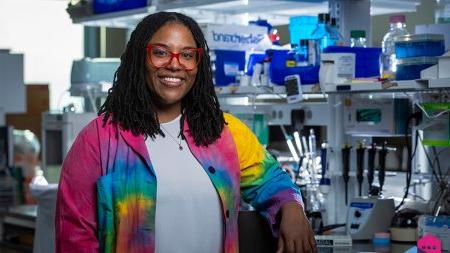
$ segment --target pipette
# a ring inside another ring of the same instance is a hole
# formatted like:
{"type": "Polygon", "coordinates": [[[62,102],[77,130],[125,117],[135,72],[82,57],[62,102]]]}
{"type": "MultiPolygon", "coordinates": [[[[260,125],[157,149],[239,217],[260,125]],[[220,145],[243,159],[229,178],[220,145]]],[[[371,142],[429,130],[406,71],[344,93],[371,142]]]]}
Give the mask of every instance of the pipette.
{"type": "Polygon", "coordinates": [[[360,197],[362,194],[362,185],[363,181],[364,161],[365,149],[363,143],[360,142],[358,147],[356,151],[357,153],[357,168],[356,175],[358,183],[359,189],[360,190],[358,192],[360,197]]]}
{"type": "Polygon", "coordinates": [[[375,157],[376,153],[376,144],[374,143],[372,143],[370,148],[368,150],[368,170],[367,174],[369,187],[369,194],[372,190],[372,186],[374,178],[375,157]]]}
{"type": "Polygon", "coordinates": [[[345,187],[345,203],[347,206],[348,202],[348,184],[349,180],[350,160],[350,154],[351,146],[350,146],[346,144],[342,149],[342,152],[343,176],[345,187]]]}
{"type": "Polygon", "coordinates": [[[387,143],[383,143],[382,146],[381,150],[379,150],[379,166],[378,177],[380,188],[380,196],[381,194],[385,179],[386,163],[386,158],[388,151],[388,150],[385,145],[387,143]]]}

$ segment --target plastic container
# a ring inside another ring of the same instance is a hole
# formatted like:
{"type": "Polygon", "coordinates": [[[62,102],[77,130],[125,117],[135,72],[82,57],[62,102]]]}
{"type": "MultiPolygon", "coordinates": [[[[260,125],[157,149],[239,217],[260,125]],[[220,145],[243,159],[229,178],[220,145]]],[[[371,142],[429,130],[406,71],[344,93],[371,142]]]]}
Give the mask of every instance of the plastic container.
{"type": "Polygon", "coordinates": [[[296,66],[307,66],[309,65],[308,56],[308,50],[309,40],[303,39],[301,40],[300,41],[300,46],[297,47],[295,57],[296,62],[296,66]]]}
{"type": "Polygon", "coordinates": [[[269,71],[270,78],[271,82],[277,85],[284,85],[284,79],[287,75],[291,75],[298,74],[300,75],[302,85],[309,84],[315,84],[319,82],[319,66],[304,66],[286,67],[286,62],[288,50],[267,50],[267,54],[271,59],[271,63],[269,71]]]}
{"type": "Polygon", "coordinates": [[[336,18],[331,18],[329,24],[330,31],[332,40],[334,45],[343,46],[344,46],[345,42],[345,40],[343,36],[339,33],[337,26],[337,22],[336,18]]]}
{"type": "Polygon", "coordinates": [[[402,59],[411,57],[430,56],[439,56],[445,53],[445,42],[444,35],[440,34],[416,34],[410,35],[398,36],[395,40],[395,53],[397,59],[402,59]]]}
{"type": "Polygon", "coordinates": [[[312,39],[312,33],[316,27],[318,22],[318,20],[317,16],[296,16],[290,18],[288,27],[290,36],[290,43],[293,44],[299,44],[300,40],[303,39],[312,39]]]}
{"type": "Polygon", "coordinates": [[[363,48],[367,47],[366,42],[366,32],[363,30],[352,30],[350,33],[350,38],[351,36],[350,42],[351,40],[350,46],[353,47],[363,47],[363,48]]]}
{"type": "Polygon", "coordinates": [[[322,13],[318,14],[318,23],[311,36],[316,42],[320,52],[329,46],[331,46],[335,45],[336,40],[335,42],[334,36],[332,39],[332,33],[328,24],[330,19],[330,15],[327,13],[322,13]]]}
{"type": "Polygon", "coordinates": [[[394,78],[397,68],[396,70],[397,63],[395,51],[395,38],[399,36],[406,35],[409,33],[406,29],[406,19],[404,15],[395,15],[390,17],[389,22],[390,20],[390,28],[387,34],[383,37],[382,46],[381,64],[380,73],[382,77],[390,79],[394,78]]]}
{"type": "Polygon", "coordinates": [[[437,64],[438,60],[436,57],[416,57],[412,58],[407,58],[398,60],[397,70],[396,75],[396,80],[411,80],[420,79],[420,71],[421,71],[433,65],[437,64]]]}
{"type": "Polygon", "coordinates": [[[151,4],[151,0],[93,0],[93,9],[94,13],[103,13],[112,12],[131,9],[144,7],[151,4]]]}
{"type": "Polygon", "coordinates": [[[225,86],[236,82],[236,76],[242,71],[244,71],[245,63],[245,51],[221,50],[214,50],[215,54],[215,72],[214,70],[215,84],[217,86],[225,86]]]}
{"type": "Polygon", "coordinates": [[[376,48],[348,47],[331,46],[324,50],[324,53],[354,53],[356,57],[355,66],[355,78],[368,77],[374,77],[379,75],[380,63],[381,48],[376,48]]]}

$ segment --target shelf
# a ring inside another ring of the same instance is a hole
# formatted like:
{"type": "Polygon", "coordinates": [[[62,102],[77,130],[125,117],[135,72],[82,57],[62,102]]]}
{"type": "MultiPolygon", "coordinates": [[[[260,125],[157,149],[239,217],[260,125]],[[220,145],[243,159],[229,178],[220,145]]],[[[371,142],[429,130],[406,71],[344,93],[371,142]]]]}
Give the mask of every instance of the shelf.
{"type": "Polygon", "coordinates": [[[325,93],[351,93],[374,92],[396,92],[419,91],[424,90],[428,88],[426,80],[410,80],[406,81],[394,81],[386,83],[378,82],[357,83],[347,84],[331,84],[325,85],[325,93]]]}
{"type": "MultiPolygon", "coordinates": [[[[271,95],[282,96],[286,97],[286,91],[285,86],[271,84],[270,86],[240,86],[236,85],[222,86],[215,86],[216,93],[219,97],[234,96],[232,97],[246,96],[271,95]]],[[[318,86],[314,85],[302,85],[302,90],[303,94],[319,94],[323,96],[319,91],[318,86]]]]}
{"type": "MultiPolygon", "coordinates": [[[[324,0],[303,0],[299,1],[287,0],[235,0],[231,1],[223,0],[189,0],[185,1],[177,0],[161,0],[156,2],[156,5],[142,8],[103,14],[98,14],[81,18],[73,18],[73,23],[89,26],[96,26],[126,28],[133,28],[142,18],[151,13],[158,11],[175,11],[184,13],[194,18],[197,22],[202,23],[241,24],[248,24],[248,20],[256,20],[260,18],[266,19],[273,25],[289,24],[289,18],[293,16],[306,15],[316,15],[323,12],[328,12],[328,1],[324,0]]],[[[401,12],[415,11],[421,0],[372,0],[371,15],[377,15],[401,12]],[[389,8],[386,8],[386,1],[389,1],[389,8]]]]}
{"type": "Polygon", "coordinates": [[[443,78],[441,79],[432,79],[428,80],[428,84],[429,88],[450,88],[450,78],[443,78]]]}

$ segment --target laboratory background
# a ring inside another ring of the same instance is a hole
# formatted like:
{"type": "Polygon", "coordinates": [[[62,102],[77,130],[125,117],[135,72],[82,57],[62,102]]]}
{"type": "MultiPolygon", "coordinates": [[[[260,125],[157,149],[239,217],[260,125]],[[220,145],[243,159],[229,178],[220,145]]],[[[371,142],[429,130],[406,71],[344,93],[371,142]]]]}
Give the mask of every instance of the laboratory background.
{"type": "MultiPolygon", "coordinates": [[[[235,115],[248,126],[301,190],[305,211],[313,229],[320,252],[449,252],[450,245],[450,0],[445,0],[104,0],[0,0],[0,253],[54,253],[54,218],[57,188],[63,160],[80,130],[96,117],[99,106],[104,102],[131,31],[144,16],[159,11],[177,11],[193,17],[201,26],[209,46],[215,87],[222,109],[235,115]]],[[[239,247],[241,253],[275,252],[276,242],[264,220],[251,206],[242,202],[239,217],[239,247]]]]}

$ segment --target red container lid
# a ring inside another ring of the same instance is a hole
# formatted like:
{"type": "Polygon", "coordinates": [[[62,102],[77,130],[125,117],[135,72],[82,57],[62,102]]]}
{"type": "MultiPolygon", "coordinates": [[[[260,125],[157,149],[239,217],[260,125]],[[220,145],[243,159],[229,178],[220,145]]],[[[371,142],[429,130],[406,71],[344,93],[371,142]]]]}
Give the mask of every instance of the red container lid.
{"type": "Polygon", "coordinates": [[[406,22],[406,18],[405,15],[392,15],[391,17],[390,15],[389,22],[392,23],[404,23],[406,22]]]}

